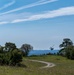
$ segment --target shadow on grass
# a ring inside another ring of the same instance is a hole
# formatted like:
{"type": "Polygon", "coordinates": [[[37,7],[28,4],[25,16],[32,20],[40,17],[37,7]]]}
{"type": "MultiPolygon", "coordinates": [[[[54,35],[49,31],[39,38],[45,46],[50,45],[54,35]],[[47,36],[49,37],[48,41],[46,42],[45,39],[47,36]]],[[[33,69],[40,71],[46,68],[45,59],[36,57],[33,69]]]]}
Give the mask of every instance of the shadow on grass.
{"type": "Polygon", "coordinates": [[[20,64],[20,65],[16,67],[21,67],[26,68],[28,67],[24,64],[20,64]]]}

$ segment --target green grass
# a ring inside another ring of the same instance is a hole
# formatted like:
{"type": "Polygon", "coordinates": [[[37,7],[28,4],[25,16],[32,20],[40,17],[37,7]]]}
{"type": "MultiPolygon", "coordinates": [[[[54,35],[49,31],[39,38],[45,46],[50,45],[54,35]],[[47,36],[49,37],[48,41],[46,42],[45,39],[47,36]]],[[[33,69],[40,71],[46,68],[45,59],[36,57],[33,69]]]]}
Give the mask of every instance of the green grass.
{"type": "Polygon", "coordinates": [[[23,60],[22,64],[26,65],[23,67],[14,67],[4,66],[0,66],[0,75],[74,75],[74,60],[71,60],[67,59],[64,57],[59,56],[47,55],[48,56],[43,56],[33,57],[29,57],[23,58],[23,60]],[[46,65],[44,64],[43,64],[36,62],[28,61],[32,59],[39,60],[41,60],[51,62],[55,64],[56,64],[56,66],[51,68],[42,69],[38,68],[46,65]]]}

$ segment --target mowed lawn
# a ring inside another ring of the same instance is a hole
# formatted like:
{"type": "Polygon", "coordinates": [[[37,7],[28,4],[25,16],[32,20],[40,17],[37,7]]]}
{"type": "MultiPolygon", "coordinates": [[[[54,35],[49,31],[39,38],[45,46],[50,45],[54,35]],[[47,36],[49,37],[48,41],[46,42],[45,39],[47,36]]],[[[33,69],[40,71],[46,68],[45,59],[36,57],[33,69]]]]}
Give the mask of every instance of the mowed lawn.
{"type": "Polygon", "coordinates": [[[0,75],[74,75],[74,60],[71,60],[67,59],[64,57],[51,55],[47,55],[45,56],[38,56],[36,57],[32,56],[34,57],[29,57],[23,58],[23,63],[22,61],[23,66],[21,67],[14,67],[4,66],[0,66],[0,75]],[[33,60],[32,59],[45,61],[54,63],[55,64],[57,65],[55,67],[42,69],[40,67],[47,65],[45,64],[41,64],[43,63],[29,61],[29,60],[33,60]]]}

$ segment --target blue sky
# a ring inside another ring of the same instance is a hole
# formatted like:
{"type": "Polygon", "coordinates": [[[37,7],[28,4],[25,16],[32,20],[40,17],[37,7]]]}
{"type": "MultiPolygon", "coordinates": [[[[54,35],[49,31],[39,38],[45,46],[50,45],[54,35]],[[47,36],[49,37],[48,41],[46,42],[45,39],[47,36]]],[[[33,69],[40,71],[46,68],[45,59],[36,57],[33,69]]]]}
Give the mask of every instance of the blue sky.
{"type": "Polygon", "coordinates": [[[0,0],[0,44],[3,45],[7,42],[11,42],[16,43],[17,47],[21,47],[22,44],[27,43],[31,44],[34,48],[35,49],[48,49],[52,46],[54,45],[54,48],[57,49],[59,48],[59,44],[62,42],[63,38],[70,38],[74,43],[74,0],[0,0]]]}

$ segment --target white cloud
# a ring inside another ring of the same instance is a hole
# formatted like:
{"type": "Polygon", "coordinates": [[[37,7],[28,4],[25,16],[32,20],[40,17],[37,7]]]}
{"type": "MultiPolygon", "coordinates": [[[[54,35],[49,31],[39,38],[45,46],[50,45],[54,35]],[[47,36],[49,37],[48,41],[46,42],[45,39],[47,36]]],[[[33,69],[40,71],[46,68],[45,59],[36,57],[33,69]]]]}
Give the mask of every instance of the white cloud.
{"type": "Polygon", "coordinates": [[[2,10],[14,4],[15,2],[15,0],[14,0],[12,2],[5,4],[2,8],[1,6],[0,10],[2,10]]]}
{"type": "Polygon", "coordinates": [[[41,14],[33,15],[27,18],[23,19],[17,19],[12,21],[12,23],[22,22],[25,21],[29,21],[38,20],[42,19],[53,18],[61,16],[74,15],[74,6],[70,6],[72,7],[68,7],[57,9],[58,10],[48,11],[46,12],[41,14]]]}
{"type": "Polygon", "coordinates": [[[14,12],[24,9],[29,8],[36,6],[45,4],[57,1],[58,0],[41,0],[39,1],[34,3],[24,6],[11,10],[3,13],[0,13],[0,15],[2,15],[14,12]]]}
{"type": "Polygon", "coordinates": [[[18,19],[27,18],[33,14],[26,12],[22,12],[24,13],[17,13],[11,14],[1,15],[0,17],[0,21],[11,21],[15,19],[18,19]]]}
{"type": "Polygon", "coordinates": [[[0,22],[0,25],[7,24],[10,22],[4,21],[2,22],[0,22]]]}
{"type": "Polygon", "coordinates": [[[74,15],[74,6],[70,6],[72,7],[67,7],[61,8],[56,10],[48,11],[38,14],[28,13],[30,14],[24,13],[17,14],[17,17],[16,14],[12,14],[6,16],[8,17],[4,18],[2,15],[3,18],[0,19],[1,23],[0,21],[0,24],[15,23],[22,22],[31,21],[43,19],[54,18],[61,16],[63,16],[74,15]],[[26,15],[26,16],[23,15],[27,14],[26,15]],[[1,19],[2,19],[2,20],[1,21],[1,19]]]}

